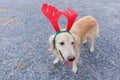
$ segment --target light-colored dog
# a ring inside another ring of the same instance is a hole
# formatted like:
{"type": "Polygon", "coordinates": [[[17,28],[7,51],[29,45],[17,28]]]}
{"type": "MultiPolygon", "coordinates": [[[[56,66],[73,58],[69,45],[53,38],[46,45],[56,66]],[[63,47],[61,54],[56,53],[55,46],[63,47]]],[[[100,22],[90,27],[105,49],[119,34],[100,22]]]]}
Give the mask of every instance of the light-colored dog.
{"type": "Polygon", "coordinates": [[[98,34],[98,24],[95,18],[91,16],[85,16],[74,23],[70,31],[73,34],[71,35],[68,33],[63,33],[59,34],[56,38],[56,47],[57,49],[54,48],[53,40],[54,36],[55,35],[52,35],[49,37],[50,49],[54,54],[55,56],[56,54],[56,58],[53,62],[53,64],[55,64],[59,62],[60,61],[65,61],[63,62],[67,65],[69,65],[73,64],[73,66],[72,70],[75,74],[76,73],[78,68],[77,67],[78,60],[80,55],[80,50],[79,50],[82,43],[88,42],[86,41],[89,39],[91,43],[90,50],[92,53],[94,50],[94,41],[96,37],[98,34]]]}

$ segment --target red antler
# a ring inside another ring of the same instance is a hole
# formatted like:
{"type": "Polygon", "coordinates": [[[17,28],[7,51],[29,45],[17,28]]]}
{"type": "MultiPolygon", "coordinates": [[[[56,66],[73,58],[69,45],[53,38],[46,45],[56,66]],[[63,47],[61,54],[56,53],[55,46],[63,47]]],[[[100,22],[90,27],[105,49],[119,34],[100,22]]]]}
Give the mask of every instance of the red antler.
{"type": "Polygon", "coordinates": [[[47,17],[53,26],[57,33],[58,32],[60,31],[60,29],[58,25],[58,20],[62,13],[63,12],[61,12],[53,6],[47,4],[43,4],[42,9],[43,14],[47,17]]]}
{"type": "Polygon", "coordinates": [[[71,28],[77,16],[77,13],[73,10],[69,8],[62,13],[67,17],[68,23],[68,24],[66,28],[66,30],[70,31],[71,28]]]}

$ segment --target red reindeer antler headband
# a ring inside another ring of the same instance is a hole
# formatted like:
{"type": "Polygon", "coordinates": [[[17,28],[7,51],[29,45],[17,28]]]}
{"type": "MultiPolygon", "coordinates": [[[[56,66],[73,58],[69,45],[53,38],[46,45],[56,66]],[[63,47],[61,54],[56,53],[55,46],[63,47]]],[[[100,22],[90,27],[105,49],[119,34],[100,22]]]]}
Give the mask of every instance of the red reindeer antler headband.
{"type": "Polygon", "coordinates": [[[62,13],[65,17],[66,15],[67,21],[68,19],[68,24],[66,28],[66,30],[70,31],[71,28],[77,16],[77,13],[73,10],[70,8],[69,8],[66,10],[62,12],[57,9],[53,6],[47,4],[43,4],[42,9],[43,14],[47,17],[53,26],[56,32],[60,32],[60,29],[58,24],[58,20],[62,13]]]}
{"type": "Polygon", "coordinates": [[[53,40],[54,48],[56,48],[56,43],[55,39],[56,41],[56,36],[61,33],[66,32],[67,32],[72,35],[70,32],[69,32],[77,16],[77,13],[73,10],[69,8],[66,10],[62,12],[57,9],[53,6],[47,4],[43,4],[42,9],[43,14],[47,17],[53,26],[55,30],[57,33],[55,35],[53,40]],[[62,31],[61,32],[58,24],[58,20],[59,18],[63,13],[64,17],[65,15],[68,21],[68,24],[66,28],[66,30],[62,31]]]}

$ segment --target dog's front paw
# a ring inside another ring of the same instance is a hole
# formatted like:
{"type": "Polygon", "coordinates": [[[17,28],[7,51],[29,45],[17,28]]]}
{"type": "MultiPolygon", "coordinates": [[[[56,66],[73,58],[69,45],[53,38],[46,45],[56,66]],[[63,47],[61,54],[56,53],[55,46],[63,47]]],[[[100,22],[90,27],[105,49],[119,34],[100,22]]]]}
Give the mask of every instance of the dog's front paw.
{"type": "Polygon", "coordinates": [[[76,73],[78,69],[76,65],[76,67],[74,66],[72,70],[75,74],[76,73]]]}
{"type": "Polygon", "coordinates": [[[59,59],[57,57],[53,62],[53,64],[57,64],[59,61],[59,59]]]}

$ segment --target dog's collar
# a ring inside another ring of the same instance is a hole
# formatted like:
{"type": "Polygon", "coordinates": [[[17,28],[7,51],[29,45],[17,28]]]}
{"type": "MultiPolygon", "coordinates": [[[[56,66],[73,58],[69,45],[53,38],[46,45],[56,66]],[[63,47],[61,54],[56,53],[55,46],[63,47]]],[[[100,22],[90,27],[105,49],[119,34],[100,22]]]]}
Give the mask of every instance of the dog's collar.
{"type": "Polygon", "coordinates": [[[68,33],[73,37],[70,31],[66,30],[62,30],[62,31],[56,33],[53,39],[54,48],[56,49],[56,39],[57,35],[59,35],[61,33],[67,32],[68,33]]]}

